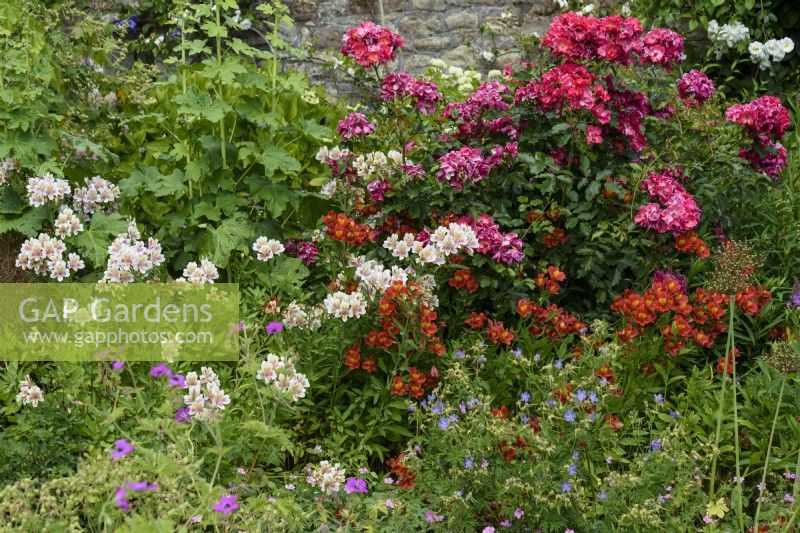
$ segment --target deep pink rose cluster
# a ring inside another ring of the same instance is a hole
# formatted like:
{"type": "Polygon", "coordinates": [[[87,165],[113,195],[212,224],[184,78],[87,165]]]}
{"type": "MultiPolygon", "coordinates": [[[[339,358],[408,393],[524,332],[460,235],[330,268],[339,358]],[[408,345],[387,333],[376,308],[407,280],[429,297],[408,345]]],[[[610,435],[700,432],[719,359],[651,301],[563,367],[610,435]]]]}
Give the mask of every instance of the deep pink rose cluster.
{"type": "Polygon", "coordinates": [[[630,66],[634,63],[634,58],[638,57],[641,64],[660,64],[668,71],[682,60],[684,45],[683,36],[667,29],[657,27],[642,37],[643,31],[639,20],[633,17],[625,18],[617,15],[600,18],[573,12],[569,12],[555,18],[542,42],[555,55],[560,56],[572,61],[582,59],[598,59],[630,66]]]}
{"type": "Polygon", "coordinates": [[[437,87],[434,83],[418,80],[406,72],[400,72],[387,75],[382,81],[382,85],[379,97],[385,101],[389,101],[406,97],[410,97],[414,102],[415,107],[424,114],[429,114],[436,111],[437,104],[443,98],[437,87]]]}
{"type": "Polygon", "coordinates": [[[518,153],[518,143],[510,142],[503,146],[498,145],[493,148],[489,156],[484,157],[480,149],[466,146],[447,153],[439,158],[440,167],[436,175],[437,179],[447,182],[459,191],[463,189],[464,183],[474,183],[485,179],[492,168],[506,160],[515,158],[518,153]]]}
{"type": "Polygon", "coordinates": [[[464,182],[477,182],[486,178],[491,168],[489,162],[483,155],[480,149],[469,147],[463,147],[458,150],[452,151],[445,154],[439,158],[440,168],[436,176],[441,181],[446,181],[456,189],[462,191],[464,182]]]}
{"type": "Polygon", "coordinates": [[[634,218],[636,223],[646,228],[653,229],[661,233],[671,233],[675,235],[680,235],[696,227],[700,220],[701,212],[695,200],[675,178],[675,173],[668,169],[663,169],[661,173],[651,172],[648,177],[642,182],[641,187],[652,197],[658,199],[659,203],[649,203],[641,207],[634,218]]]}
{"type": "Polygon", "coordinates": [[[726,118],[730,121],[742,126],[762,145],[766,145],[771,141],[780,139],[790,125],[790,116],[788,111],[781,103],[779,98],[772,96],[763,96],[744,104],[734,104],[726,110],[726,118]]]}
{"type": "MultiPolygon", "coordinates": [[[[652,111],[645,93],[626,90],[616,86],[610,76],[605,78],[601,84],[585,65],[573,63],[566,63],[544,72],[539,80],[533,80],[516,91],[515,102],[535,101],[543,112],[554,111],[559,114],[565,107],[575,110],[583,109],[591,112],[602,127],[595,125],[587,125],[586,138],[588,144],[599,144],[603,142],[603,134],[621,135],[626,138],[632,149],[638,152],[648,145],[642,129],[642,119],[652,111]],[[617,116],[612,126],[612,112],[617,116]]],[[[613,144],[620,152],[624,151],[624,143],[617,141],[613,144]]]]}
{"type": "Polygon", "coordinates": [[[504,115],[484,123],[486,130],[492,133],[500,133],[512,139],[517,139],[519,136],[519,127],[512,116],[504,115]]]}
{"type": "Polygon", "coordinates": [[[677,82],[677,88],[680,97],[690,106],[702,104],[715,92],[715,88],[711,79],[702,72],[693,69],[681,76],[677,82]]]}
{"type": "Polygon", "coordinates": [[[683,58],[684,46],[683,36],[671,30],[663,28],[655,28],[646,35],[643,40],[643,49],[641,55],[642,64],[649,63],[660,65],[667,71],[671,71],[673,65],[681,63],[683,58]]]}
{"type": "Polygon", "coordinates": [[[550,49],[553,54],[564,57],[569,60],[600,58],[612,62],[628,65],[632,64],[632,55],[640,52],[642,44],[641,38],[642,28],[638,18],[624,18],[616,15],[602,18],[584,15],[574,12],[569,12],[554,18],[541,44],[550,49]]]}
{"type": "MultiPolygon", "coordinates": [[[[621,89],[613,86],[609,77],[607,81],[609,88],[608,92],[611,98],[608,104],[609,108],[615,110],[617,127],[607,124],[603,127],[607,132],[624,136],[634,151],[638,152],[647,147],[648,143],[642,130],[642,122],[645,116],[651,112],[651,107],[646,95],[640,92],[621,89]]],[[[621,145],[618,150],[623,151],[621,145]]]]}
{"type": "Polygon", "coordinates": [[[601,124],[609,123],[612,113],[604,106],[611,97],[602,85],[595,84],[596,78],[584,65],[573,63],[565,63],[543,73],[540,80],[534,80],[517,90],[515,94],[515,104],[530,101],[536,102],[543,111],[553,111],[560,113],[565,106],[572,109],[583,109],[592,112],[601,124]]]}
{"type": "Polygon", "coordinates": [[[491,153],[487,160],[491,166],[496,166],[504,161],[516,158],[518,154],[518,142],[510,142],[502,146],[500,145],[494,147],[491,151],[491,153]]]}
{"type": "Polygon", "coordinates": [[[749,149],[743,148],[739,151],[740,156],[750,162],[753,167],[776,179],[786,165],[786,150],[778,141],[790,125],[790,116],[788,111],[781,103],[779,98],[771,96],[763,96],[744,104],[734,104],[726,110],[726,118],[730,121],[742,126],[753,139],[753,145],[749,149]]]}
{"type": "Polygon", "coordinates": [[[396,51],[404,46],[404,41],[402,37],[388,29],[369,21],[364,21],[357,26],[346,31],[342,38],[342,44],[341,53],[352,58],[360,65],[367,68],[379,65],[383,65],[395,59],[396,51]]]}
{"type": "Polygon", "coordinates": [[[475,252],[490,256],[493,260],[511,265],[520,261],[524,258],[523,249],[523,244],[515,232],[503,233],[490,215],[485,214],[476,219],[469,215],[458,218],[458,222],[469,225],[475,232],[480,246],[475,252]]]}
{"type": "Polygon", "coordinates": [[[374,123],[370,122],[363,113],[356,112],[352,112],[343,119],[338,122],[337,131],[341,139],[346,141],[354,137],[363,137],[374,132],[376,127],[374,123]]]}
{"type": "Polygon", "coordinates": [[[484,113],[490,111],[506,111],[512,106],[503,97],[510,93],[508,86],[496,80],[490,80],[482,84],[462,102],[453,102],[447,105],[442,113],[445,118],[456,121],[459,135],[469,137],[474,137],[488,131],[494,133],[500,132],[515,140],[519,134],[519,130],[512,117],[505,115],[486,121],[483,118],[484,113]]]}
{"type": "Polygon", "coordinates": [[[787,164],[787,152],[784,146],[780,143],[775,143],[769,143],[763,147],[753,144],[750,149],[741,148],[739,152],[740,157],[746,160],[758,171],[762,172],[776,180],[787,164]]]}

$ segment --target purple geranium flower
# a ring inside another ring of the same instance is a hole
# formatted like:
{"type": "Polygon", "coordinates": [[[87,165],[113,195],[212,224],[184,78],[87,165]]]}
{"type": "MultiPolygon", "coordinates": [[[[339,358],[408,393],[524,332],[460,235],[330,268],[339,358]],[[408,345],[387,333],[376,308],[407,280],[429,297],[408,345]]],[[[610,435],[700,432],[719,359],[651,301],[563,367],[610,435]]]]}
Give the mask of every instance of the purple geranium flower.
{"type": "Polygon", "coordinates": [[[123,369],[124,367],[124,362],[120,361],[111,361],[110,365],[113,370],[115,371],[119,371],[123,369]]]}
{"type": "Polygon", "coordinates": [[[164,364],[159,364],[152,367],[150,371],[150,376],[155,378],[160,377],[171,374],[170,369],[164,364]]]}
{"type": "Polygon", "coordinates": [[[225,494],[220,497],[220,501],[212,506],[213,510],[222,514],[227,515],[239,508],[236,495],[229,495],[225,494]]]}
{"type": "Polygon", "coordinates": [[[182,407],[176,412],[174,416],[174,420],[179,423],[188,423],[191,419],[191,415],[188,407],[182,407]]]}
{"type": "Polygon", "coordinates": [[[126,482],[125,487],[135,492],[151,491],[155,491],[159,488],[157,484],[150,483],[143,481],[136,482],[126,482]]]}
{"type": "Polygon", "coordinates": [[[156,491],[158,488],[157,484],[154,484],[143,481],[137,482],[127,482],[121,486],[116,491],[115,496],[117,507],[124,512],[128,512],[130,509],[130,503],[127,499],[127,491],[130,490],[134,492],[152,491],[156,491]]]}
{"type": "Polygon", "coordinates": [[[169,382],[170,386],[175,387],[185,388],[186,387],[184,375],[179,373],[174,373],[170,371],[168,375],[169,377],[169,382]]]}
{"type": "Polygon", "coordinates": [[[121,510],[125,512],[130,511],[130,505],[126,497],[126,491],[124,487],[119,487],[116,492],[115,496],[117,507],[121,510]]]}
{"type": "Polygon", "coordinates": [[[112,459],[117,460],[132,452],[134,449],[133,445],[124,439],[118,439],[114,444],[114,448],[115,448],[112,452],[112,459]]]}
{"type": "Polygon", "coordinates": [[[428,509],[425,514],[425,520],[427,523],[440,522],[444,520],[444,516],[436,514],[435,512],[429,509],[428,509]]]}
{"type": "Polygon", "coordinates": [[[273,321],[268,324],[265,328],[266,333],[272,335],[280,333],[284,330],[284,325],[280,322],[273,321]]]}
{"type": "Polygon", "coordinates": [[[368,493],[367,484],[365,480],[359,478],[351,477],[345,482],[344,489],[345,493],[368,493]]]}

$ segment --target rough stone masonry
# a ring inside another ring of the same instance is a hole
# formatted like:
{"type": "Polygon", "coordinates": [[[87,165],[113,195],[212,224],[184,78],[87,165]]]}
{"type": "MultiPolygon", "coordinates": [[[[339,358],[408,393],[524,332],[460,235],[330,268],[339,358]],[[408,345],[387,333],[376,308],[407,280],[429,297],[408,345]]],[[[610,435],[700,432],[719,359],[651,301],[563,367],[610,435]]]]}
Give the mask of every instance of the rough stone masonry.
{"type": "MultiPolygon", "coordinates": [[[[431,58],[438,58],[449,64],[484,71],[501,67],[506,63],[520,58],[514,51],[515,35],[544,34],[557,7],[553,0],[321,0],[285,0],[296,23],[293,33],[289,36],[295,43],[308,45],[314,52],[314,58],[320,60],[332,57],[326,51],[337,52],[341,45],[341,37],[345,30],[364,20],[371,20],[400,33],[407,42],[396,68],[414,73],[423,70],[429,63],[431,58]]],[[[309,74],[316,78],[320,71],[311,67],[309,74]]]]}

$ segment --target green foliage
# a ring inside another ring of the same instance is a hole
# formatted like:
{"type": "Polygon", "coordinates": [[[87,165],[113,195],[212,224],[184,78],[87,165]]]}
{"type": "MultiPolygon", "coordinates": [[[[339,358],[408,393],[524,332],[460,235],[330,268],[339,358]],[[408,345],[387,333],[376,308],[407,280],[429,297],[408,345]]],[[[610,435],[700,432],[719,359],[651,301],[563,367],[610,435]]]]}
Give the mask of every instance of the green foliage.
{"type": "MultiPolygon", "coordinates": [[[[172,55],[162,61],[163,73],[137,62],[126,68],[124,33],[114,32],[114,25],[89,17],[75,25],[70,18],[77,11],[70,7],[46,8],[36,1],[30,11],[14,8],[3,14],[0,48],[4,51],[1,119],[6,124],[0,137],[0,157],[11,165],[9,186],[2,189],[0,232],[16,231],[30,237],[48,229],[53,210],[28,207],[23,191],[27,178],[49,172],[68,179],[76,187],[83,184],[83,178],[98,174],[118,184],[121,195],[113,209],[147,227],[158,228],[152,234],[162,242],[171,274],[177,274],[190,260],[205,256],[232,273],[251,246],[255,231],[268,224],[280,238],[298,232],[299,189],[317,181],[321,168],[313,158],[320,145],[334,136],[329,124],[337,115],[302,75],[282,68],[283,59],[297,53],[280,36],[281,27],[291,24],[287,8],[277,3],[259,11],[267,18],[258,25],[265,30],[263,48],[256,48],[242,41],[236,3],[225,1],[215,5],[189,5],[175,21],[179,30],[172,55]]],[[[93,271],[85,279],[93,279],[103,270],[107,244],[115,236],[102,220],[93,221],[89,232],[74,239],[93,271]]],[[[303,217],[318,216],[322,204],[306,203],[303,217]]]]}
{"type": "MultiPolygon", "coordinates": [[[[285,46],[276,33],[287,22],[286,9],[278,4],[268,14],[267,26],[274,29],[267,37],[268,50],[254,48],[234,35],[239,23],[231,18],[236,2],[220,2],[213,11],[210,5],[193,5],[176,21],[180,28],[180,41],[166,62],[176,69],[166,80],[155,83],[150,94],[144,96],[141,112],[126,119],[127,132],[119,149],[128,154],[116,170],[129,175],[119,182],[126,200],[121,211],[137,216],[137,220],[162,227],[157,236],[169,245],[167,255],[173,269],[180,269],[189,257],[206,256],[219,267],[232,268],[248,250],[258,224],[280,217],[296,196],[292,189],[308,184],[320,169],[309,163],[323,139],[333,136],[326,124],[333,116],[327,106],[306,103],[310,91],[306,79],[295,73],[281,73],[279,66],[285,46]]],[[[285,224],[284,229],[291,232],[291,224],[285,224]]]]}
{"type": "Polygon", "coordinates": [[[649,25],[679,28],[686,36],[688,63],[699,65],[732,97],[768,92],[784,98],[793,96],[792,88],[800,83],[798,75],[800,56],[796,50],[766,71],[761,70],[757,64],[751,61],[747,46],[752,41],[766,42],[771,39],[792,38],[796,44],[800,39],[800,15],[793,0],[746,0],[738,2],[729,2],[722,0],[687,1],[683,0],[660,0],[656,1],[634,1],[631,6],[634,14],[641,17],[649,25]],[[709,40],[706,32],[710,20],[715,20],[721,25],[739,21],[749,28],[749,39],[730,50],[724,49],[718,57],[713,44],[709,40]]]}

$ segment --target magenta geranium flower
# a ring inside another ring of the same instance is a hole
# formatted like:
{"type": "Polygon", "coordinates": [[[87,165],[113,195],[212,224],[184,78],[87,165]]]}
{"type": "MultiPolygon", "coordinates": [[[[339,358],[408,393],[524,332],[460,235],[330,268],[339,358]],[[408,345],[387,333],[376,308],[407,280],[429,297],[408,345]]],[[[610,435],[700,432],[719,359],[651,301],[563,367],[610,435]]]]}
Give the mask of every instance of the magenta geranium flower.
{"type": "Polygon", "coordinates": [[[219,502],[212,507],[214,511],[222,514],[227,515],[239,508],[236,495],[229,495],[225,494],[220,497],[219,502]]]}
{"type": "Polygon", "coordinates": [[[462,217],[457,221],[469,225],[475,233],[481,246],[475,250],[479,253],[491,256],[496,261],[511,264],[519,262],[524,258],[523,249],[523,244],[516,233],[504,233],[500,231],[499,227],[487,213],[476,219],[468,215],[462,217]]]}
{"type": "Polygon", "coordinates": [[[128,512],[130,509],[130,503],[127,499],[127,495],[128,491],[138,492],[151,491],[155,491],[159,489],[157,484],[150,483],[143,481],[138,482],[127,482],[121,486],[116,490],[115,497],[117,507],[124,512],[128,512]]]}
{"type": "Polygon", "coordinates": [[[143,481],[137,482],[127,482],[125,485],[126,488],[134,492],[153,491],[158,490],[158,485],[156,484],[143,481]]]}
{"type": "Polygon", "coordinates": [[[126,497],[126,491],[124,487],[119,487],[116,492],[115,496],[116,502],[117,507],[121,510],[125,512],[130,511],[130,504],[126,497]]]}
{"type": "Polygon", "coordinates": [[[112,452],[112,459],[117,460],[132,452],[134,449],[133,445],[124,439],[118,439],[114,444],[114,449],[112,452]]]}
{"type": "Polygon", "coordinates": [[[266,333],[272,335],[280,333],[284,330],[284,325],[280,322],[273,321],[268,324],[265,328],[266,333]]]}
{"type": "Polygon", "coordinates": [[[155,378],[164,376],[170,374],[170,369],[164,364],[159,364],[152,367],[150,371],[150,376],[155,378]]]}
{"type": "Polygon", "coordinates": [[[347,493],[368,493],[367,482],[363,479],[351,477],[346,480],[344,487],[344,491],[347,493]]]}
{"type": "Polygon", "coordinates": [[[184,375],[178,373],[174,373],[170,371],[169,376],[169,382],[170,386],[175,387],[185,388],[186,387],[184,375]]]}
{"type": "Polygon", "coordinates": [[[191,416],[190,411],[188,407],[182,407],[176,412],[174,416],[174,420],[179,423],[186,423],[191,420],[191,416]]]}

